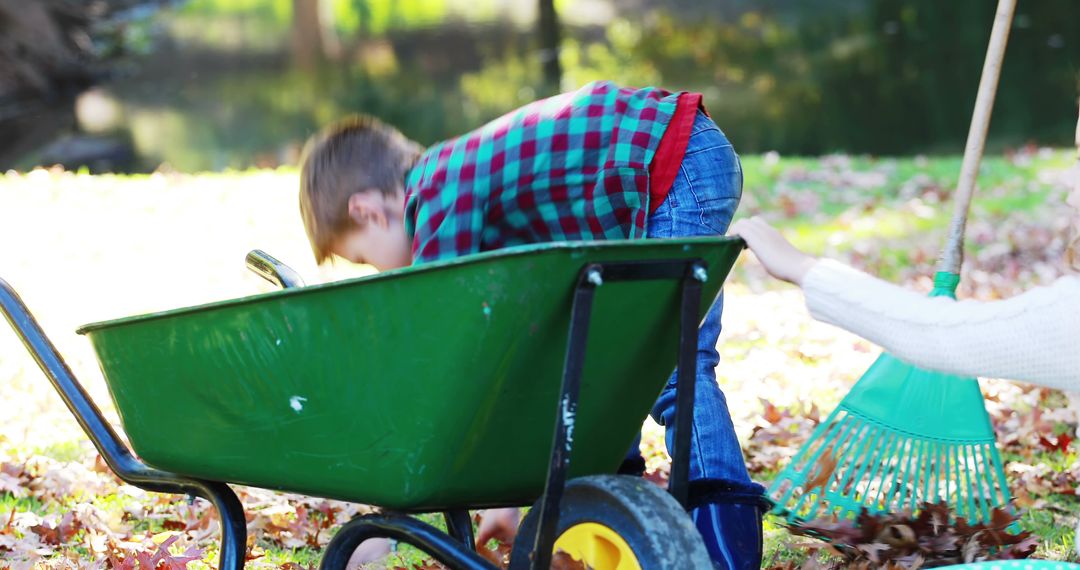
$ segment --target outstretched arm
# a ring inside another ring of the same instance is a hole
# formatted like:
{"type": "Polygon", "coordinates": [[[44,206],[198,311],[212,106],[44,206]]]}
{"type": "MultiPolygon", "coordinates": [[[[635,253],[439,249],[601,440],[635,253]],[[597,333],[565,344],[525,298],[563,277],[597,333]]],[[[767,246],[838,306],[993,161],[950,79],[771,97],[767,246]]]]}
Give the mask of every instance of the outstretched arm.
{"type": "Polygon", "coordinates": [[[811,315],[868,339],[901,359],[926,368],[955,373],[1027,381],[1059,389],[1080,390],[1080,293],[1080,277],[1063,278],[1050,287],[1037,288],[1010,299],[992,302],[958,301],[942,297],[932,298],[890,284],[832,260],[816,260],[795,248],[765,221],[753,218],[736,223],[730,232],[742,236],[771,275],[802,286],[811,315]]]}

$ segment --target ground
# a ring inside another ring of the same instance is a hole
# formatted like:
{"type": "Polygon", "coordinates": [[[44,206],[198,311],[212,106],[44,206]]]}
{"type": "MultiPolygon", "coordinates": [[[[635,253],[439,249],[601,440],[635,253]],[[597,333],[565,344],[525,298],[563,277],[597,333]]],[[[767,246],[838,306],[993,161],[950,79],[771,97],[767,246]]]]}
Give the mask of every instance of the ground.
{"type": "MultiPolygon", "coordinates": [[[[119,426],[90,345],[72,331],[87,322],[252,294],[270,287],[243,269],[246,251],[260,247],[296,268],[310,283],[361,274],[365,267],[315,268],[296,211],[297,172],[288,170],[196,175],[100,176],[43,170],[0,177],[0,276],[14,286],[107,416],[119,426]]],[[[140,555],[172,567],[212,567],[216,559],[217,526],[204,502],[146,492],[121,484],[109,473],[13,333],[0,327],[0,513],[0,567],[104,567],[110,556],[129,565],[140,555]]],[[[744,157],[746,188],[739,216],[762,213],[808,250],[837,258],[917,290],[926,291],[952,206],[950,195],[959,167],[959,158],[880,159],[842,156],[803,159],[767,155],[744,157]]],[[[828,413],[879,352],[868,343],[809,318],[798,290],[767,278],[748,254],[743,256],[728,282],[718,375],[756,479],[767,482],[807,437],[816,418],[828,413]]],[[[993,300],[1050,281],[1060,275],[1069,213],[1064,203],[1069,152],[1027,149],[986,159],[968,233],[967,259],[959,296],[993,300]]],[[[1026,510],[1021,525],[1041,537],[1036,557],[1075,561],[1073,530],[1080,507],[1074,493],[1080,470],[1075,447],[1069,445],[1077,419],[1062,395],[1024,385],[990,380],[982,382],[1019,508],[1026,510]]],[[[241,487],[248,514],[255,567],[305,568],[317,562],[317,547],[327,542],[334,527],[365,507],[241,487]]],[[[773,518],[766,525],[768,565],[805,562],[807,539],[792,536],[773,518]]],[[[666,467],[661,428],[648,422],[644,444],[651,470],[661,477],[666,467]]],[[[426,564],[415,551],[396,554],[395,565],[426,564]]]]}

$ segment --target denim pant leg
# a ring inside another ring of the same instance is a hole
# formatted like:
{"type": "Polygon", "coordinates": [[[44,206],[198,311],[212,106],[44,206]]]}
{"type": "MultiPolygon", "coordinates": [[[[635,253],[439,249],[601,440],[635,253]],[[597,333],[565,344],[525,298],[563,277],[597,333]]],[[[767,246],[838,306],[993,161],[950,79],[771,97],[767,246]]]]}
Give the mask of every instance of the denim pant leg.
{"type": "MultiPolygon", "coordinates": [[[[647,238],[658,238],[721,235],[725,232],[741,197],[742,175],[741,166],[732,146],[724,135],[709,118],[698,112],[680,171],[665,200],[648,219],[647,238]]],[[[724,395],[716,382],[715,369],[720,362],[716,346],[721,328],[723,297],[722,293],[709,310],[699,332],[695,396],[690,444],[690,480],[712,479],[746,485],[751,482],[724,395]]],[[[677,370],[656,402],[651,415],[658,424],[667,426],[666,441],[669,452],[673,452],[677,370]]]]}

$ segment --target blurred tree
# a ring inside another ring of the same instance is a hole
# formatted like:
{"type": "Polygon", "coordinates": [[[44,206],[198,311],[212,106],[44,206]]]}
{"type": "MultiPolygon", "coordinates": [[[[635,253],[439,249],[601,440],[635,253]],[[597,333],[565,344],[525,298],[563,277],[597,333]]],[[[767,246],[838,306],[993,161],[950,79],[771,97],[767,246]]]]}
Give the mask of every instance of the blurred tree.
{"type": "Polygon", "coordinates": [[[543,71],[544,89],[548,94],[559,93],[562,74],[559,55],[560,41],[560,33],[558,17],[554,4],[554,0],[539,0],[539,16],[538,23],[541,49],[540,55],[543,71]]]}
{"type": "Polygon", "coordinates": [[[302,70],[312,70],[324,59],[323,38],[322,27],[320,19],[320,0],[293,0],[292,41],[292,53],[295,65],[302,70]]]}
{"type": "Polygon", "coordinates": [[[83,85],[92,76],[81,57],[89,51],[86,30],[91,16],[88,10],[54,1],[47,1],[26,3],[19,0],[0,0],[0,99],[17,95],[47,95],[67,84],[83,85]]]}
{"type": "Polygon", "coordinates": [[[339,58],[342,50],[341,43],[338,37],[334,20],[336,16],[336,12],[330,3],[317,0],[292,0],[293,12],[291,40],[293,59],[299,69],[309,71],[326,61],[339,58]]]}

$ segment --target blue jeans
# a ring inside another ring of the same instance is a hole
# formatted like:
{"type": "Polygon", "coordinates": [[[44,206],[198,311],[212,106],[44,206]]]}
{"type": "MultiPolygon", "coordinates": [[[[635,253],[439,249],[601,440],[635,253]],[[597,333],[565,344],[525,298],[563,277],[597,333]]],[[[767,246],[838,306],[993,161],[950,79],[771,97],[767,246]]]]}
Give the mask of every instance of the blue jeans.
{"type": "MultiPolygon", "coordinates": [[[[743,180],[741,164],[730,142],[712,120],[698,111],[678,174],[665,200],[647,220],[647,238],[659,238],[720,235],[725,233],[740,200],[743,180]]],[[[690,450],[690,480],[709,479],[747,485],[751,482],[723,393],[717,385],[715,371],[720,359],[716,346],[721,329],[722,293],[709,310],[699,330],[696,384],[690,450]]],[[[676,376],[674,372],[654,406],[651,415],[658,424],[667,426],[666,441],[669,452],[673,452],[676,391],[676,376]]]]}
{"type": "MultiPolygon", "coordinates": [[[[721,328],[722,292],[709,310],[699,329],[694,406],[689,450],[691,518],[702,536],[715,570],[755,570],[760,567],[762,554],[761,495],[763,488],[750,480],[724,395],[716,382],[715,369],[720,362],[716,346],[721,328]]],[[[713,121],[699,111],[695,119],[683,161],[666,199],[647,220],[647,237],[654,239],[724,234],[740,201],[743,181],[741,163],[730,142],[713,121]]],[[[650,413],[656,422],[667,427],[666,444],[671,454],[687,452],[674,449],[677,370],[670,378],[650,413]]],[[[636,446],[630,452],[640,465],[640,456],[636,446]]]]}

